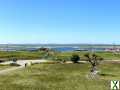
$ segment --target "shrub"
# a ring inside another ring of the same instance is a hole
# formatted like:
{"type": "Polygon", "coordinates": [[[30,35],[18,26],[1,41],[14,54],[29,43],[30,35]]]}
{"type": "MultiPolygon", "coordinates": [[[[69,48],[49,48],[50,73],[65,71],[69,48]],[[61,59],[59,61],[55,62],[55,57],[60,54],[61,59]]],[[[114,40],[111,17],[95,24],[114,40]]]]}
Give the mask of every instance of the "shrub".
{"type": "Polygon", "coordinates": [[[73,54],[71,58],[71,61],[74,63],[78,63],[78,62],[80,59],[79,55],[75,54],[73,54]]]}
{"type": "Polygon", "coordinates": [[[10,63],[10,66],[21,66],[19,64],[15,63],[10,63]]]}

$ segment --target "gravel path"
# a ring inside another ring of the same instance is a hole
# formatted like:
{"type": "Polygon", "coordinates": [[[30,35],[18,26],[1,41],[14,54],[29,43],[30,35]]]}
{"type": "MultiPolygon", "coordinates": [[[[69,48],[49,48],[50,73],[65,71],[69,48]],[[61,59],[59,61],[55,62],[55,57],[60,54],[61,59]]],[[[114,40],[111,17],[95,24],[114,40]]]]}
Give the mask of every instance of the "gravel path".
{"type": "MultiPolygon", "coordinates": [[[[16,63],[20,65],[20,66],[9,68],[4,70],[0,70],[0,74],[5,74],[12,71],[23,68],[25,68],[25,64],[27,64],[29,67],[31,64],[38,63],[47,62],[47,60],[18,60],[16,63]]],[[[7,62],[0,63],[0,64],[4,65],[8,65],[14,62],[10,61],[9,61],[7,62]]]]}
{"type": "MultiPolygon", "coordinates": [[[[49,62],[48,61],[43,59],[41,60],[17,60],[19,61],[15,62],[21,66],[9,68],[4,70],[0,70],[0,74],[5,74],[12,71],[23,68],[25,68],[25,64],[27,64],[27,66],[30,66],[32,64],[45,62],[49,62]]],[[[120,63],[120,60],[104,60],[104,62],[116,62],[120,63]]],[[[0,63],[0,64],[4,65],[8,65],[14,62],[10,61],[7,61],[7,62],[0,63]]],[[[87,63],[87,61],[79,61],[82,63],[87,63]]],[[[69,62],[68,61],[68,63],[69,63],[69,62]]]]}

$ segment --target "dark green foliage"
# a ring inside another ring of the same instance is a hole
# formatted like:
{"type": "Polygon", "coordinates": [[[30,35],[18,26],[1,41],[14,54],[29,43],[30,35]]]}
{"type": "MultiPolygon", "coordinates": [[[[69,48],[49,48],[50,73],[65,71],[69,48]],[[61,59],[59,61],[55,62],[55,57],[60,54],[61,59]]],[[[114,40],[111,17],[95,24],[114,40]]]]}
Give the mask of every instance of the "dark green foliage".
{"type": "Polygon", "coordinates": [[[21,66],[19,64],[15,63],[11,63],[10,66],[21,66]]]}
{"type": "Polygon", "coordinates": [[[13,60],[12,58],[13,62],[17,62],[17,58],[13,58],[13,60]]]}
{"type": "Polygon", "coordinates": [[[74,63],[78,63],[78,62],[80,59],[79,55],[75,54],[73,54],[71,58],[71,61],[74,63]]]}
{"type": "Polygon", "coordinates": [[[94,72],[96,71],[96,68],[99,64],[102,59],[103,61],[103,58],[95,54],[90,54],[88,53],[84,55],[87,59],[87,60],[91,65],[91,70],[89,71],[94,72]]]}

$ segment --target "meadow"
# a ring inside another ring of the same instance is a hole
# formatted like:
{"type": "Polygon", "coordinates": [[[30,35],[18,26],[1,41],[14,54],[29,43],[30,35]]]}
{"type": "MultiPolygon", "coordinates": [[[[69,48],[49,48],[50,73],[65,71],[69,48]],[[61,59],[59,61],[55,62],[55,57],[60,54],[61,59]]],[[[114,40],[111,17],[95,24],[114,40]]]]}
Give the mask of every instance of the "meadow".
{"type": "MultiPolygon", "coordinates": [[[[100,71],[99,76],[97,79],[91,79],[86,76],[90,73],[90,67],[91,67],[89,63],[68,64],[64,63],[65,64],[55,63],[48,63],[34,64],[31,66],[18,70],[9,72],[6,74],[1,74],[0,77],[0,90],[110,90],[110,81],[113,80],[120,80],[120,71],[119,73],[120,63],[118,62],[112,62],[114,61],[109,62],[105,62],[103,61],[98,67],[100,71]]],[[[77,54],[80,56],[81,60],[85,60],[84,54],[88,53],[90,52],[55,52],[52,54],[49,53],[49,55],[48,57],[44,57],[46,54],[46,52],[37,51],[33,52],[23,51],[18,51],[16,52],[0,52],[0,58],[4,60],[12,60],[12,58],[23,59],[40,59],[42,58],[52,60],[56,60],[55,58],[65,59],[66,60],[70,60],[70,58],[73,54],[77,54]]],[[[120,54],[115,54],[111,52],[96,52],[97,55],[103,57],[105,61],[106,60],[119,60],[120,58],[120,54]]],[[[12,66],[6,65],[0,65],[0,70],[2,70],[10,67],[12,66]]]]}
{"type": "Polygon", "coordinates": [[[119,80],[120,78],[120,74],[119,70],[120,66],[118,63],[104,63],[99,66],[101,73],[99,79],[95,79],[93,80],[86,77],[87,76],[89,72],[90,66],[89,64],[85,64],[82,63],[78,64],[39,64],[33,65],[24,69],[19,70],[15,71],[13,71],[5,75],[0,75],[0,90],[110,90],[110,80],[119,80]]]}
{"type": "MultiPolygon", "coordinates": [[[[103,60],[119,60],[120,58],[120,54],[118,53],[119,54],[115,54],[112,52],[94,52],[95,54],[103,58],[105,59],[103,60]]],[[[81,52],[66,52],[58,53],[56,56],[58,55],[58,57],[63,57],[68,58],[72,56],[74,54],[78,54],[80,56],[81,60],[85,60],[84,54],[85,56],[86,53],[90,53],[92,52],[83,51],[81,52]]]]}
{"type": "Polygon", "coordinates": [[[5,51],[0,51],[0,59],[3,60],[1,59],[6,60],[11,60],[13,58],[22,59],[20,60],[25,59],[38,59],[42,58],[45,53],[43,52],[34,52],[24,51],[20,51],[6,52],[7,51],[3,52],[5,51]]]}
{"type": "MultiPolygon", "coordinates": [[[[27,51],[21,51],[7,52],[0,51],[0,59],[3,60],[11,60],[13,58],[22,59],[20,60],[24,59],[28,60],[27,59],[29,60],[30,59],[39,59],[43,58],[53,60],[53,58],[57,57],[58,58],[69,60],[73,53],[74,54],[78,54],[80,56],[81,60],[85,60],[84,54],[85,55],[87,53],[92,53],[90,52],[83,52],[85,51],[81,52],[54,52],[54,54],[52,55],[48,55],[50,56],[44,57],[48,54],[46,52],[42,51],[31,51],[33,52],[27,51]]],[[[115,54],[111,52],[94,52],[99,56],[100,56],[104,58],[104,60],[119,60],[120,58],[120,54],[115,54]]],[[[52,51],[48,52],[51,53],[51,52],[52,51]]]]}
{"type": "Polygon", "coordinates": [[[13,67],[15,66],[5,65],[0,65],[0,70],[2,70],[13,67]]]}

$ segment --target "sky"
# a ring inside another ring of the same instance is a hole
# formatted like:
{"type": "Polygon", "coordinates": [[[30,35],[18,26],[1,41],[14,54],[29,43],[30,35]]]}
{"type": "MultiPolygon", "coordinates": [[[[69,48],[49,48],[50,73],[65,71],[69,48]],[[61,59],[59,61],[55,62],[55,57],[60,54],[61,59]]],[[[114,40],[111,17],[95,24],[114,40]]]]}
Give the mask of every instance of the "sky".
{"type": "Polygon", "coordinates": [[[52,43],[65,44],[72,43],[72,44],[76,43],[99,44],[111,44],[113,43],[120,44],[120,0],[0,0],[0,43],[3,44],[7,43],[12,44],[33,44],[52,43]]]}

